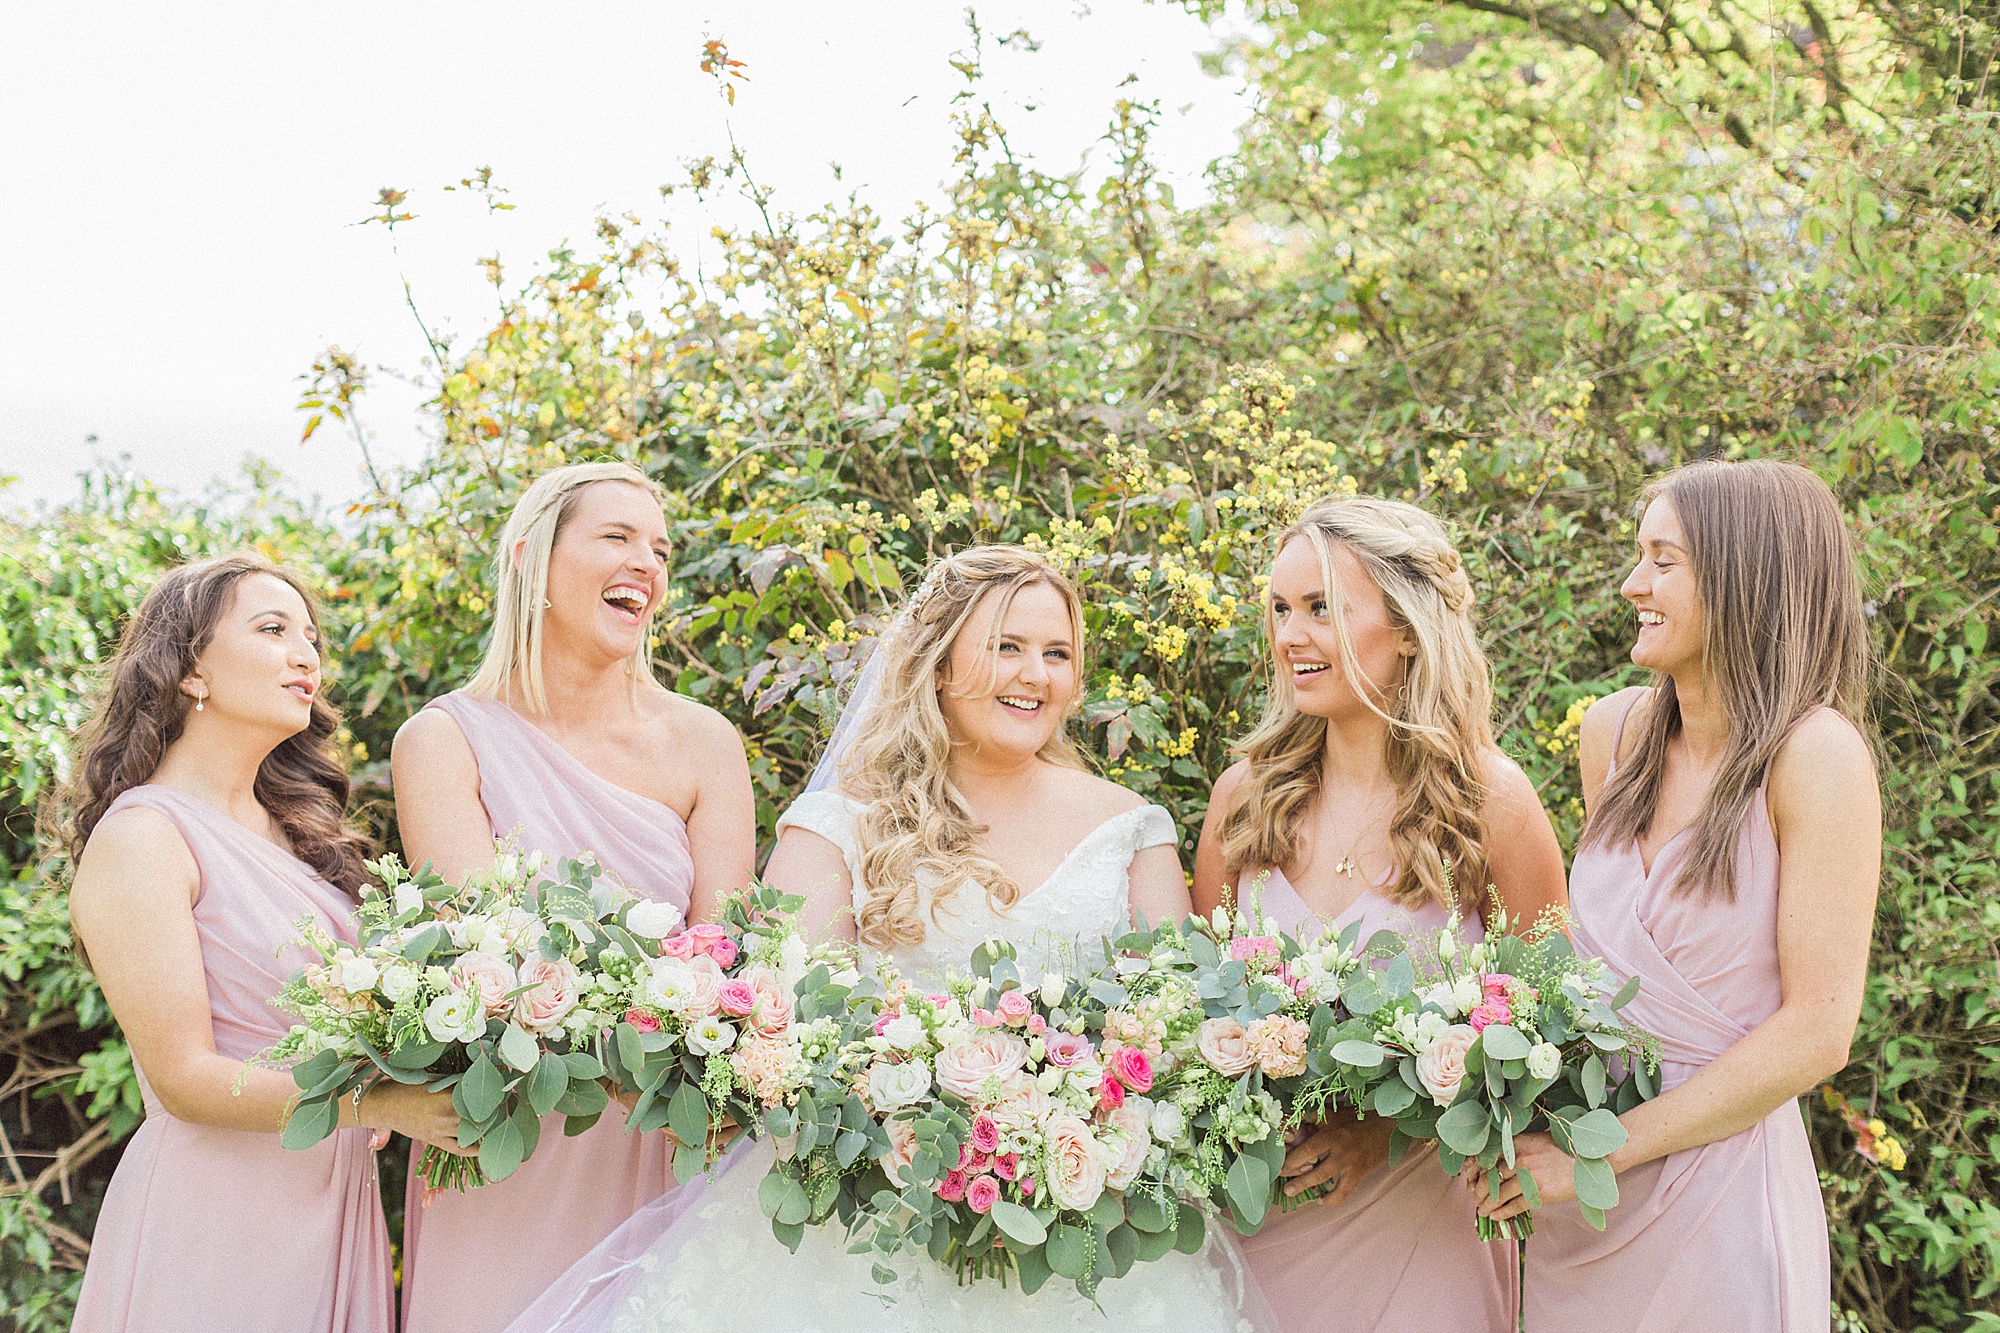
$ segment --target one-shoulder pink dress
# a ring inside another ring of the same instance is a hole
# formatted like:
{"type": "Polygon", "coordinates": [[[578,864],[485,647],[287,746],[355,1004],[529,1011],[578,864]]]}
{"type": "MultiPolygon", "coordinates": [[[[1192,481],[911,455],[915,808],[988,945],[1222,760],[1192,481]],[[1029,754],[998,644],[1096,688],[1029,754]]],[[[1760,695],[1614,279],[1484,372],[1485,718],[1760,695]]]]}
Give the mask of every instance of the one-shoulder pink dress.
{"type": "MultiPolygon", "coordinates": [[[[392,1333],[391,1261],[369,1131],[342,1128],[309,1150],[287,1151],[277,1132],[257,1133],[186,1122],[166,1111],[141,1070],[136,1071],[147,1116],[124,1150],[100,1211],[72,1328],[79,1333],[170,1333],[226,1329],[252,1333],[392,1333]]],[[[285,945],[299,937],[299,920],[310,915],[339,938],[354,939],[353,902],[303,862],[190,794],[149,784],[122,793],[108,813],[140,806],[171,819],[196,861],[200,881],[193,916],[203,958],[216,1053],[233,1060],[245,1060],[284,1038],[293,1020],[269,1003],[309,956],[285,945]]]]}
{"type": "MultiPolygon", "coordinates": [[[[412,1173],[407,1187],[403,1271],[403,1333],[497,1333],[572,1265],[642,1206],[673,1188],[669,1145],[663,1135],[628,1133],[615,1103],[590,1131],[565,1138],[563,1116],[546,1117],[535,1153],[508,1179],[460,1192],[444,1191],[425,1207],[421,1180],[412,1173]]],[[[599,776],[507,706],[457,691],[430,702],[458,725],[474,753],[480,776],[480,795],[495,838],[514,837],[521,852],[539,851],[550,858],[591,852],[605,872],[635,892],[686,909],[695,877],[685,821],[672,809],[599,776]]]]}
{"type": "MultiPolygon", "coordinates": [[[[1419,1144],[1397,1166],[1379,1165],[1338,1205],[1309,1203],[1288,1214],[1272,1214],[1258,1234],[1242,1241],[1252,1275],[1287,1333],[1513,1333],[1517,1306],[1518,1258],[1512,1241],[1479,1242],[1476,1207],[1469,1189],[1441,1169],[1432,1146],[1419,1144]]],[[[1449,913],[1436,903],[1413,908],[1397,905],[1371,887],[1326,927],[1337,933],[1359,920],[1362,944],[1384,928],[1409,936],[1434,935],[1446,925],[1449,913]]],[[[1261,873],[1261,906],[1282,930],[1296,932],[1312,913],[1280,870],[1261,873]]],[[[1460,933],[1470,941],[1484,935],[1477,917],[1461,923],[1460,933]]],[[[1238,892],[1247,894],[1260,875],[1244,872],[1238,892]]]]}
{"type": "MultiPolygon", "coordinates": [[[[1526,1327],[1536,1333],[1666,1333],[1670,1330],[1731,1328],[1770,1333],[1823,1333],[1831,1326],[1828,1223],[1800,1107],[1789,1101],[1757,1124],[1729,1138],[1639,1165],[1618,1175],[1619,1200],[1601,1233],[1587,1226],[1573,1203],[1539,1209],[1525,1264],[1526,1327]]],[[[1571,874],[1572,937],[1579,955],[1601,955],[1616,975],[1640,977],[1641,989],[1622,1015],[1662,1041],[1662,1089],[1682,1083],[1777,1011],[1782,999],[1777,948],[1779,851],[1761,787],[1738,838],[1734,902],[1675,894],[1673,870],[1685,848],[1685,832],[1661,848],[1649,873],[1635,842],[1613,850],[1594,845],[1576,853],[1571,874]]]]}

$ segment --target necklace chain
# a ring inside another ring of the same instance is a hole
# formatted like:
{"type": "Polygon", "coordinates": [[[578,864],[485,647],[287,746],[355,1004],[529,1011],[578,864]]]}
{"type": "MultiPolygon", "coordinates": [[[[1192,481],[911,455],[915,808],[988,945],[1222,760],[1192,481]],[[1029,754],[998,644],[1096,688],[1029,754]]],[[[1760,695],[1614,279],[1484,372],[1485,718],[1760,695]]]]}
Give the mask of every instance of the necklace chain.
{"type": "Polygon", "coordinates": [[[1350,845],[1346,853],[1335,865],[1335,872],[1351,880],[1360,871],[1360,865],[1355,859],[1355,854],[1359,849],[1361,844],[1374,828],[1377,822],[1393,808],[1393,802],[1377,811],[1362,827],[1350,845]]]}

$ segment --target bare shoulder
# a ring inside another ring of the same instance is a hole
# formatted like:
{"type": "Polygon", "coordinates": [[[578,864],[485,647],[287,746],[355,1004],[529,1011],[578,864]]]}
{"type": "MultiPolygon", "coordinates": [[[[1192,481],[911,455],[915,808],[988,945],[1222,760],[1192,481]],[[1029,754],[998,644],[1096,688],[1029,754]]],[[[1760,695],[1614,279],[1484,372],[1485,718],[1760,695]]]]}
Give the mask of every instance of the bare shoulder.
{"type": "Polygon", "coordinates": [[[1496,748],[1487,751],[1481,776],[1487,791],[1487,803],[1493,816],[1488,822],[1497,826],[1509,826],[1526,816],[1541,809],[1539,794],[1525,771],[1509,756],[1496,748]]]}
{"type": "Polygon", "coordinates": [[[742,748],[742,738],[735,726],[720,710],[689,697],[663,689],[649,696],[649,712],[656,725],[662,727],[678,748],[691,748],[701,754],[715,755],[742,748]]]}
{"type": "Polygon", "coordinates": [[[1875,764],[1868,743],[1854,723],[1834,709],[1821,707],[1798,722],[1779,749],[1770,766],[1768,792],[1775,804],[1790,799],[1813,801],[1836,799],[1847,792],[1874,791],[1876,780],[1875,764]]]}
{"type": "Polygon", "coordinates": [[[1101,822],[1150,803],[1141,795],[1111,780],[1080,770],[1051,766],[1056,775],[1056,788],[1067,805],[1092,812],[1095,822],[1101,822]]]}
{"type": "Polygon", "coordinates": [[[440,708],[423,708],[406,720],[398,729],[392,743],[392,762],[413,762],[427,766],[439,763],[476,763],[471,746],[457,722],[440,708]]]}
{"type": "Polygon", "coordinates": [[[1630,686],[1599,698],[1587,710],[1579,732],[1580,747],[1601,747],[1606,758],[1610,757],[1609,748],[1618,732],[1621,719],[1631,718],[1624,729],[1628,737],[1636,734],[1636,724],[1644,720],[1644,709],[1651,707],[1654,690],[1652,686],[1630,686]]]}
{"type": "Polygon", "coordinates": [[[1212,787],[1209,803],[1211,807],[1225,807],[1242,783],[1250,777],[1251,763],[1248,758],[1243,758],[1230,765],[1218,778],[1212,787]]]}
{"type": "Polygon", "coordinates": [[[92,831],[79,863],[69,895],[73,914],[80,908],[87,914],[97,903],[127,903],[166,890],[191,903],[199,883],[199,868],[189,847],[173,821],[162,812],[141,806],[129,806],[102,819],[92,831]]]}

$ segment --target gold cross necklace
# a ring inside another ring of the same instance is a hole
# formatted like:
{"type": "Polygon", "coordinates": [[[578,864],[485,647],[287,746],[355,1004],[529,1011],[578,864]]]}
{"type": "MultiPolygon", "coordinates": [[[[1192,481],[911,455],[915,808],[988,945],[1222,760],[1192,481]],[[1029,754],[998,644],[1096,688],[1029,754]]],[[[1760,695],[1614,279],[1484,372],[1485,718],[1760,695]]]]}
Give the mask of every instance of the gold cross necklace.
{"type": "Polygon", "coordinates": [[[1362,842],[1388,810],[1384,809],[1376,812],[1361,829],[1346,853],[1334,867],[1336,872],[1350,879],[1354,878],[1361,868],[1355,856],[1362,842]]]}

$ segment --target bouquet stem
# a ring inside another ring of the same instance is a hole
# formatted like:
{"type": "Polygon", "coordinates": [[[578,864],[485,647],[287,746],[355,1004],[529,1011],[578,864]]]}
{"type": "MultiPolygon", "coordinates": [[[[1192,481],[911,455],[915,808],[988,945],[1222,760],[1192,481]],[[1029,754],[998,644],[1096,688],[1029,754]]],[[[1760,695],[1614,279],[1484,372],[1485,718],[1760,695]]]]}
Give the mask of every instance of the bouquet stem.
{"type": "Polygon", "coordinates": [[[1514,1217],[1498,1221],[1482,1216],[1477,1219],[1478,1238],[1483,1242],[1503,1239],[1522,1240],[1532,1236],[1534,1229],[1532,1212],[1524,1212],[1514,1217]]]}
{"type": "Polygon", "coordinates": [[[977,1255],[967,1255],[954,1243],[951,1250],[946,1253],[945,1262],[954,1266],[958,1286],[969,1285],[983,1278],[997,1278],[1004,1288],[1007,1284],[1008,1278],[1016,1272],[1015,1254],[999,1245],[977,1255]]]}
{"type": "Polygon", "coordinates": [[[427,1207],[438,1194],[448,1189],[462,1192],[486,1183],[476,1155],[460,1155],[427,1145],[419,1159],[417,1169],[426,1186],[421,1203],[427,1207]]]}

